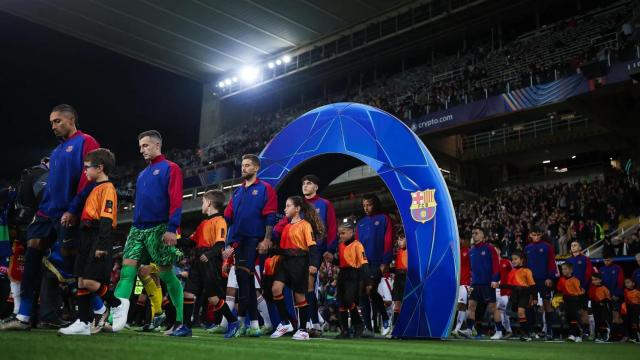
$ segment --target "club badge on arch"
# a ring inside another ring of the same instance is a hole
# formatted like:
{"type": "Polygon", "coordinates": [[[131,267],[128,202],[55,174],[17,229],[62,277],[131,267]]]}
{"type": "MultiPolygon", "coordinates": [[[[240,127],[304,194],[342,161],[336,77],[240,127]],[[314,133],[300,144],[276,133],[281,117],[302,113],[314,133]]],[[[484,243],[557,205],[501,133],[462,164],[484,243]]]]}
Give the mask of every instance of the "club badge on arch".
{"type": "Polygon", "coordinates": [[[421,191],[413,192],[411,193],[412,201],[410,208],[412,218],[417,222],[424,223],[432,220],[435,216],[437,204],[435,200],[435,189],[427,189],[421,191]]]}

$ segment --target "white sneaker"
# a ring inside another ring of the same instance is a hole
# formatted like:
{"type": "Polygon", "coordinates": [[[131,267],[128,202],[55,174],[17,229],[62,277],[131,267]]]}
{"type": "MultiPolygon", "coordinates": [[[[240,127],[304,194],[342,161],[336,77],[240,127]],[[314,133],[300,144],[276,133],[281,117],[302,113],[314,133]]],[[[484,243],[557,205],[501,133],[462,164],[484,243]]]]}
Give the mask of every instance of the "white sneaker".
{"type": "MultiPolygon", "coordinates": [[[[278,338],[284,335],[293,331],[294,329],[291,323],[285,325],[281,323],[277,326],[276,330],[272,333],[270,337],[273,338],[278,338]]],[[[308,338],[308,333],[307,336],[308,338]]]]}
{"type": "Polygon", "coordinates": [[[292,337],[293,340],[309,340],[309,335],[306,330],[299,329],[292,337]]]}
{"type": "Polygon", "coordinates": [[[393,328],[391,328],[390,330],[389,328],[389,333],[384,337],[388,339],[393,339],[393,334],[392,336],[393,330],[392,332],[393,328]]]}
{"type": "Polygon", "coordinates": [[[121,302],[119,306],[110,309],[111,315],[112,313],[112,318],[113,322],[112,327],[113,332],[117,332],[121,330],[126,326],[128,313],[130,304],[129,299],[119,298],[121,302]]]}
{"type": "Polygon", "coordinates": [[[582,337],[578,336],[576,337],[575,338],[575,342],[577,343],[581,343],[583,341],[582,337]]]}
{"type": "Polygon", "coordinates": [[[567,338],[568,341],[574,342],[578,341],[576,340],[577,338],[575,336],[571,335],[570,334],[567,338]]]}
{"type": "Polygon", "coordinates": [[[384,327],[384,325],[381,330],[381,334],[382,336],[386,336],[390,334],[391,332],[391,326],[384,327]]]}
{"type": "Polygon", "coordinates": [[[489,339],[493,340],[501,340],[503,337],[502,331],[496,331],[494,335],[489,339]]]}
{"type": "Polygon", "coordinates": [[[58,332],[63,335],[91,335],[90,326],[88,323],[81,322],[79,319],[67,327],[59,329],[58,332]]]}

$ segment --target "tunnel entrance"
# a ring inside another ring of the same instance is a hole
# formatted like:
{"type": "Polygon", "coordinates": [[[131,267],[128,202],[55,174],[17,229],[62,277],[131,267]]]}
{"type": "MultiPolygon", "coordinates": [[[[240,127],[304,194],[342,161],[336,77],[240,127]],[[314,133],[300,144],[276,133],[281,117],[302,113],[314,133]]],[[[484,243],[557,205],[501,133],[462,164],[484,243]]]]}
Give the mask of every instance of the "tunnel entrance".
{"type": "Polygon", "coordinates": [[[404,123],[384,111],[365,105],[350,103],[337,103],[318,108],[303,115],[291,123],[272,139],[260,155],[262,164],[259,177],[268,182],[278,191],[279,201],[283,204],[287,196],[300,193],[300,177],[311,172],[322,179],[321,189],[325,187],[340,174],[359,165],[366,164],[374,170],[386,185],[397,208],[404,227],[407,241],[408,263],[407,278],[401,313],[392,335],[402,338],[447,338],[455,310],[459,278],[459,243],[456,220],[449,192],[437,165],[422,142],[404,123]]]}

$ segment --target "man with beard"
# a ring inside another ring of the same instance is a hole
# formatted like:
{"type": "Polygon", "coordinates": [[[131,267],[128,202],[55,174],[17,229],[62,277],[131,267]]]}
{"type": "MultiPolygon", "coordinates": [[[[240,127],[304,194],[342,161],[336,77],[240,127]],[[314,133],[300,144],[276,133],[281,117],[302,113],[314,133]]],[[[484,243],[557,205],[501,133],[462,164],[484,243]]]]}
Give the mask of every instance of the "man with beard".
{"type": "Polygon", "coordinates": [[[238,318],[241,328],[235,336],[247,336],[258,337],[262,335],[259,325],[257,313],[257,301],[254,280],[255,264],[257,253],[265,254],[272,245],[272,231],[276,221],[277,203],[277,194],[269,184],[257,178],[257,174],[260,168],[260,160],[256,155],[247,154],[242,157],[241,171],[244,183],[234,191],[224,213],[225,218],[230,226],[232,235],[229,240],[230,246],[223,254],[225,259],[235,254],[235,267],[239,293],[238,302],[238,318]],[[250,321],[250,329],[245,329],[245,319],[248,314],[250,321]]]}

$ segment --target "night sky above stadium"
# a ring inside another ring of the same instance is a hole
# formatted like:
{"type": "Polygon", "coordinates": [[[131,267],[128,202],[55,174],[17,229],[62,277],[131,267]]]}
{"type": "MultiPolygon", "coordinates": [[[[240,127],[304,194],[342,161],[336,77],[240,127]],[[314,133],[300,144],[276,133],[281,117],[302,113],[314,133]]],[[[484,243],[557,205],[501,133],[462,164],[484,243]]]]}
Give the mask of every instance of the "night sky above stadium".
{"type": "Polygon", "coordinates": [[[162,131],[167,148],[185,148],[194,146],[198,140],[201,93],[201,83],[180,76],[5,13],[0,12],[0,152],[2,160],[0,179],[17,178],[21,169],[36,163],[56,146],[57,142],[50,129],[48,117],[51,108],[60,103],[67,103],[76,107],[79,113],[80,129],[92,135],[105,147],[112,149],[116,154],[117,161],[123,162],[138,158],[136,134],[143,130],[154,128],[162,131]]]}

